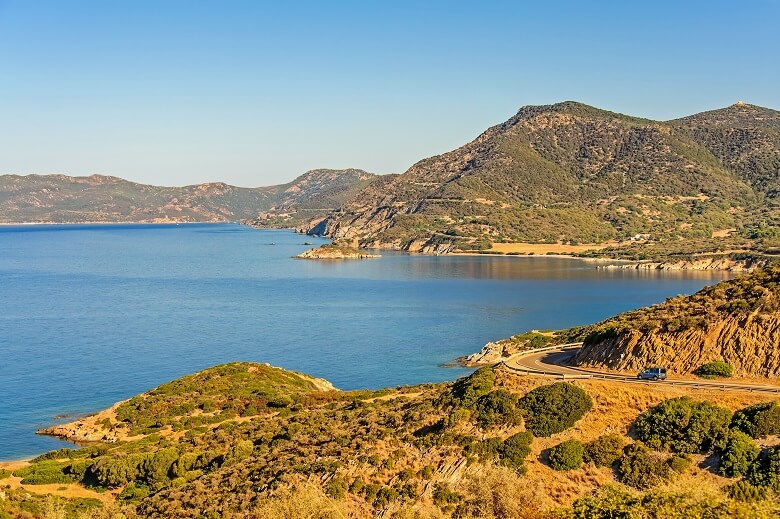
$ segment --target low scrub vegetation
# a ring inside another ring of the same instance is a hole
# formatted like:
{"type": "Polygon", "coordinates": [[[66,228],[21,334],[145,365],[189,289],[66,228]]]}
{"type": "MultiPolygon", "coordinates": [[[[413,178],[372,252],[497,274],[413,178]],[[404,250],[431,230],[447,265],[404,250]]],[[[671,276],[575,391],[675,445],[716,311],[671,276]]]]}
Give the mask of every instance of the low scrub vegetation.
{"type": "Polygon", "coordinates": [[[606,434],[584,445],[584,449],[585,453],[584,460],[592,463],[597,466],[604,467],[612,466],[621,456],[626,443],[623,437],[615,434],[606,434]]]}
{"type": "Polygon", "coordinates": [[[714,361],[702,365],[694,371],[694,374],[702,378],[708,379],[723,378],[729,378],[733,376],[733,367],[729,364],[723,361],[714,361]]]}
{"type": "Polygon", "coordinates": [[[681,397],[668,400],[641,414],[635,422],[636,436],[653,449],[668,450],[679,453],[708,453],[725,446],[732,417],[731,411],[706,402],[700,402],[687,397],[681,397]]]}
{"type": "Polygon", "coordinates": [[[554,470],[561,471],[574,470],[579,468],[583,463],[585,451],[582,443],[576,440],[570,439],[559,444],[551,449],[548,456],[550,465],[554,470]]]}
{"type": "Polygon", "coordinates": [[[757,439],[764,438],[771,435],[776,435],[780,434],[780,406],[775,402],[767,402],[753,405],[738,411],[734,415],[731,426],[747,434],[751,437],[757,439]]]}
{"type": "Polygon", "coordinates": [[[547,437],[564,431],[572,426],[592,408],[592,399],[580,388],[571,384],[559,382],[537,388],[529,392],[519,400],[519,406],[524,412],[526,428],[536,436],[547,437]]]}

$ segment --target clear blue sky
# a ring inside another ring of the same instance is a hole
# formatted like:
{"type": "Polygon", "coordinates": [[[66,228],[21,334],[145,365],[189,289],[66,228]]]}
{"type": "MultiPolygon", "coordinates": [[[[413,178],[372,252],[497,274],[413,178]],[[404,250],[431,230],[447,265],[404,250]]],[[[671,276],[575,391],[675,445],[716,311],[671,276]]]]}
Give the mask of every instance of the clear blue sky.
{"type": "Polygon", "coordinates": [[[379,173],[402,172],[419,159],[458,147],[492,125],[508,119],[521,105],[577,100],[606,109],[657,119],[668,119],[744,101],[780,110],[780,0],[708,1],[552,1],[536,2],[504,1],[288,1],[66,1],[0,0],[0,173],[110,174],[145,183],[179,185],[219,180],[245,187],[287,182],[307,169],[357,167],[379,173]]]}

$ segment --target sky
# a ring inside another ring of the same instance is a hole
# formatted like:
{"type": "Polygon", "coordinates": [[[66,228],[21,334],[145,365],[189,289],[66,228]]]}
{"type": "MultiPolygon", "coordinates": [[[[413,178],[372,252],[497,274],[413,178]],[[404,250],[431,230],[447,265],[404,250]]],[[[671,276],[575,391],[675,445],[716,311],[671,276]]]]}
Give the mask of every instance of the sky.
{"type": "Polygon", "coordinates": [[[739,100],[780,110],[780,0],[708,1],[435,1],[342,1],[68,0],[0,0],[0,174],[105,174],[156,185],[187,185],[216,180],[247,187],[286,183],[309,169],[357,167],[375,173],[401,173],[418,160],[457,148],[512,116],[520,106],[574,100],[617,112],[661,120],[727,106],[739,100]]]}

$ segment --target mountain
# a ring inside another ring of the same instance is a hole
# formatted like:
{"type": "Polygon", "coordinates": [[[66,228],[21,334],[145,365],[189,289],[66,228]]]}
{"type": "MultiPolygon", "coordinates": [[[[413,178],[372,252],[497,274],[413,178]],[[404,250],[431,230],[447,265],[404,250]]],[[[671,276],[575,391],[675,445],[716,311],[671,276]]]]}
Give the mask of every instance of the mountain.
{"type": "Polygon", "coordinates": [[[72,177],[64,175],[0,175],[0,223],[40,222],[45,223],[135,222],[185,222],[206,221],[213,222],[232,221],[255,217],[258,213],[280,207],[289,212],[300,209],[308,211],[307,215],[325,214],[337,207],[349,196],[376,177],[360,170],[322,170],[309,171],[288,184],[256,188],[241,188],[219,182],[181,187],[162,187],[135,183],[115,177],[99,175],[84,177],[72,177]]]}
{"type": "Polygon", "coordinates": [[[708,287],[693,295],[676,297],[658,305],[622,314],[594,326],[589,332],[575,360],[578,365],[627,371],[636,371],[649,365],[663,365],[678,374],[690,374],[705,363],[722,360],[734,367],[734,376],[751,377],[780,377],[780,266],[774,265],[757,271],[749,275],[708,287]]]}
{"type": "Polygon", "coordinates": [[[674,121],[660,122],[609,112],[572,101],[553,105],[524,107],[506,122],[490,128],[473,141],[453,151],[418,162],[403,174],[371,184],[332,214],[307,228],[309,233],[358,240],[361,246],[432,252],[484,249],[497,242],[598,243],[644,235],[650,240],[709,239],[715,232],[742,228],[751,223],[766,221],[772,214],[767,200],[774,196],[780,161],[778,112],[743,104],[674,121]]]}

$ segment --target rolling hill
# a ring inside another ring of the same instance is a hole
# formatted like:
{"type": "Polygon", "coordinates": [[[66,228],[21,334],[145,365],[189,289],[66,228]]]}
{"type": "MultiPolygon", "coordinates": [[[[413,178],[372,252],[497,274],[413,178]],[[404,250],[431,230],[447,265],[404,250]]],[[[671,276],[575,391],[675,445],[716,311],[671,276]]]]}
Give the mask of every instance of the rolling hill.
{"type": "Polygon", "coordinates": [[[317,214],[325,214],[337,207],[356,191],[372,181],[374,175],[356,169],[338,170],[319,169],[305,173],[288,184],[256,188],[241,188],[219,182],[181,187],[164,187],[140,184],[109,176],[72,177],[64,175],[0,175],[0,223],[183,222],[222,222],[253,218],[262,212],[282,211],[288,215],[301,209],[308,219],[317,214]]]}

